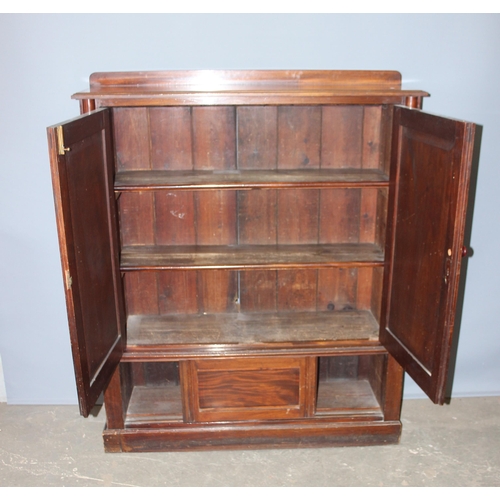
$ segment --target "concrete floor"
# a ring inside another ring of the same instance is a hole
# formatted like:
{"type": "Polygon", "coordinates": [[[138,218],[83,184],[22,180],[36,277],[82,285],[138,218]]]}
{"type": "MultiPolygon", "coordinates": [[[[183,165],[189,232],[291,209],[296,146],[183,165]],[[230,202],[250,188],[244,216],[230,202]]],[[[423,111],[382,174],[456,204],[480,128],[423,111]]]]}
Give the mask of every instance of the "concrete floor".
{"type": "Polygon", "coordinates": [[[0,486],[242,486],[376,486],[500,486],[500,397],[454,399],[450,405],[438,407],[426,400],[407,400],[403,406],[403,436],[399,445],[375,447],[241,451],[223,451],[129,454],[104,454],[101,433],[104,424],[104,409],[95,417],[81,418],[75,406],[11,406],[0,403],[0,486]]]}

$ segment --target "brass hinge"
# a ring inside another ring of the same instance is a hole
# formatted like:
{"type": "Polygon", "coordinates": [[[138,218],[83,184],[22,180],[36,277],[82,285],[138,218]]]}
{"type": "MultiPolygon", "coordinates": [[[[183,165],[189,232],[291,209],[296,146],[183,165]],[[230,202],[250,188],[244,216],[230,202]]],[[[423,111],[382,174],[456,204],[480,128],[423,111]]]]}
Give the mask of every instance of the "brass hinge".
{"type": "Polygon", "coordinates": [[[64,145],[64,141],[63,132],[62,126],[58,126],[57,129],[57,133],[58,153],[60,155],[65,155],[66,151],[70,151],[70,148],[66,148],[64,145]]]}
{"type": "Polygon", "coordinates": [[[70,274],[69,270],[65,270],[65,279],[66,289],[69,290],[71,289],[72,285],[72,278],[70,274]]]}

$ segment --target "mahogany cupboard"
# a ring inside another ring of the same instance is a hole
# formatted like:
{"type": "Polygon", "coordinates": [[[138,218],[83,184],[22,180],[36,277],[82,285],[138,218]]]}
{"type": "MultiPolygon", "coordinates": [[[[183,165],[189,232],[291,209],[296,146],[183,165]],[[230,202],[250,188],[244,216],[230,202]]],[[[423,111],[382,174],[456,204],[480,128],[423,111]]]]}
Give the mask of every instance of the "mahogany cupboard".
{"type": "Polygon", "coordinates": [[[435,403],[442,404],[449,362],[463,244],[466,209],[475,125],[420,112],[424,91],[401,90],[401,75],[391,71],[169,71],[92,74],[89,90],[72,96],[80,101],[81,117],[47,129],[71,339],[81,413],[87,416],[103,390],[106,413],[105,450],[112,452],[219,448],[392,444],[399,440],[403,371],[409,373],[435,403]]]}

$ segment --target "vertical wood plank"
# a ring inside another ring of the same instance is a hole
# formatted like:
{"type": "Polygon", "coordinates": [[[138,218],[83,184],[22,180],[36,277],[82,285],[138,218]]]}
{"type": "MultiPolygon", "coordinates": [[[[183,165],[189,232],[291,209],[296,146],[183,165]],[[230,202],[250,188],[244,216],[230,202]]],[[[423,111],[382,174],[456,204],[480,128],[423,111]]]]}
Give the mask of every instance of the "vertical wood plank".
{"type": "Polygon", "coordinates": [[[158,304],[159,314],[164,315],[178,313],[195,313],[199,312],[198,308],[197,271],[169,271],[158,273],[158,296],[159,306],[158,304]]]}
{"type": "Polygon", "coordinates": [[[149,192],[132,192],[130,193],[122,193],[118,201],[121,237],[123,246],[134,245],[151,245],[155,244],[155,234],[154,230],[155,222],[155,218],[153,198],[153,194],[149,192]]]}
{"type": "Polygon", "coordinates": [[[131,170],[147,170],[151,168],[150,161],[150,134],[148,108],[143,108],[113,108],[113,126],[114,142],[116,154],[116,167],[118,171],[131,170]]]}
{"type": "Polygon", "coordinates": [[[312,190],[288,189],[278,191],[278,234],[277,236],[278,244],[310,244],[318,242],[319,191],[320,190],[312,190]]]}
{"type": "Polygon", "coordinates": [[[283,106],[278,108],[278,169],[296,169],[319,168],[320,162],[321,120],[321,107],[309,106],[283,106]]]}
{"type": "MultiPolygon", "coordinates": [[[[283,106],[278,109],[278,169],[315,169],[320,167],[321,117],[321,107],[309,106],[283,106]]],[[[319,190],[279,190],[278,195],[278,244],[295,244],[318,243],[319,190]]],[[[316,310],[317,270],[288,270],[278,272],[277,306],[279,310],[316,310]]]]}
{"type": "Polygon", "coordinates": [[[318,296],[317,307],[319,311],[339,311],[357,309],[357,279],[358,269],[354,268],[331,268],[329,269],[322,269],[318,271],[318,296]]]}
{"type": "Polygon", "coordinates": [[[237,108],[237,169],[260,169],[273,170],[277,168],[277,120],[278,108],[274,106],[242,106],[237,108]]]}
{"type": "Polygon", "coordinates": [[[321,165],[322,168],[361,168],[362,158],[363,106],[324,106],[322,114],[321,165]]]}
{"type": "Polygon", "coordinates": [[[187,191],[170,191],[155,194],[155,221],[156,243],[159,245],[188,245],[196,243],[195,196],[193,192],[187,191]]]}
{"type": "Polygon", "coordinates": [[[124,284],[126,301],[127,315],[133,315],[148,314],[155,315],[159,314],[157,279],[157,273],[149,271],[147,272],[130,272],[125,274],[124,279],[124,284]]]}
{"type": "Polygon", "coordinates": [[[321,205],[320,220],[319,239],[320,243],[355,243],[359,241],[360,223],[360,213],[361,193],[361,189],[327,189],[321,191],[321,205]]]}
{"type": "Polygon", "coordinates": [[[259,271],[246,271],[240,272],[240,307],[242,312],[271,312],[277,310],[277,271],[257,270],[259,271]]]}
{"type": "Polygon", "coordinates": [[[104,392],[104,401],[106,413],[106,423],[108,429],[124,429],[124,414],[123,407],[124,399],[127,400],[128,398],[126,394],[122,389],[122,383],[120,375],[120,369],[121,365],[118,365],[115,370],[107,387],[104,392]]]}
{"type": "Polygon", "coordinates": [[[382,110],[381,106],[364,106],[363,129],[362,135],[363,139],[362,152],[362,158],[361,167],[364,168],[380,169],[382,165],[381,162],[381,156],[382,138],[381,134],[382,120],[382,110]]]}
{"type": "MultiPolygon", "coordinates": [[[[238,213],[239,231],[238,239],[240,244],[264,244],[273,245],[277,243],[276,213],[277,205],[277,190],[255,190],[253,191],[243,191],[239,193],[238,213]]],[[[277,279],[277,271],[246,271],[240,273],[240,305],[241,311],[276,311],[277,279]]]]}
{"type": "Polygon", "coordinates": [[[377,205],[376,212],[377,216],[375,232],[375,243],[379,245],[383,249],[385,245],[386,232],[387,226],[387,218],[388,196],[388,189],[378,189],[377,192],[377,205]]]}
{"type": "Polygon", "coordinates": [[[372,315],[373,314],[376,320],[380,323],[381,307],[382,298],[383,280],[383,268],[373,268],[372,283],[371,306],[372,315]]]}
{"type": "Polygon", "coordinates": [[[191,170],[193,167],[193,162],[191,114],[191,108],[187,107],[152,107],[149,111],[151,135],[151,159],[152,169],[159,170],[191,170]]]}
{"type": "Polygon", "coordinates": [[[196,219],[197,229],[196,242],[200,245],[228,245],[237,243],[237,236],[236,193],[233,191],[227,191],[219,190],[217,191],[203,191],[195,193],[196,219]]]}
{"type": "Polygon", "coordinates": [[[232,170],[236,168],[236,129],[235,108],[226,106],[216,106],[212,107],[194,107],[192,111],[193,141],[193,153],[194,169],[232,170]]]}
{"type": "Polygon", "coordinates": [[[198,308],[200,312],[212,313],[223,312],[234,312],[238,311],[239,306],[238,285],[237,272],[225,270],[205,270],[197,272],[199,293],[198,308]]]}
{"type": "Polygon", "coordinates": [[[251,190],[239,192],[238,205],[238,240],[240,244],[269,244],[273,245],[277,243],[277,190],[251,190]]]}
{"type": "Polygon", "coordinates": [[[376,236],[377,224],[383,223],[380,218],[384,215],[377,212],[378,196],[378,190],[366,188],[361,190],[359,229],[359,242],[364,243],[374,243],[376,240],[376,236]]]}
{"type": "Polygon", "coordinates": [[[385,395],[383,408],[384,414],[384,419],[388,421],[395,420],[399,420],[401,411],[404,370],[391,355],[388,355],[385,385],[385,395]]]}
{"type": "Polygon", "coordinates": [[[316,311],[317,281],[317,270],[311,269],[303,269],[301,270],[279,270],[277,273],[278,277],[277,304],[279,311],[316,311]]]}
{"type": "MultiPolygon", "coordinates": [[[[194,169],[232,170],[236,168],[236,115],[234,107],[215,106],[213,107],[196,107],[192,109],[193,153],[194,169]]],[[[218,191],[195,192],[196,230],[196,243],[200,245],[228,245],[237,243],[237,204],[236,191],[218,191]]],[[[196,274],[198,278],[198,308],[200,312],[218,312],[234,310],[238,302],[237,285],[237,274],[233,271],[200,271],[196,274]]]]}
{"type": "Polygon", "coordinates": [[[356,296],[357,308],[361,310],[371,310],[373,287],[373,275],[374,269],[369,267],[362,267],[358,269],[357,278],[357,285],[356,296]]]}

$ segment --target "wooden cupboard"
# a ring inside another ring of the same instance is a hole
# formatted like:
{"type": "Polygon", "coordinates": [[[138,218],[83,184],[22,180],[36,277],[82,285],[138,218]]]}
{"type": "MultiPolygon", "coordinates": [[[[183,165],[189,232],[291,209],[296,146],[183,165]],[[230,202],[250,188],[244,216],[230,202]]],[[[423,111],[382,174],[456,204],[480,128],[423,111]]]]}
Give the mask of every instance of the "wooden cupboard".
{"type": "Polygon", "coordinates": [[[420,110],[426,92],[401,89],[401,74],[391,71],[166,71],[92,74],[89,90],[73,95],[80,103],[81,117],[47,128],[71,340],[81,414],[87,416],[103,390],[106,413],[105,448],[109,452],[191,449],[392,444],[399,440],[403,374],[405,370],[437,404],[443,404],[454,324],[475,125],[430,115],[420,110]]]}

